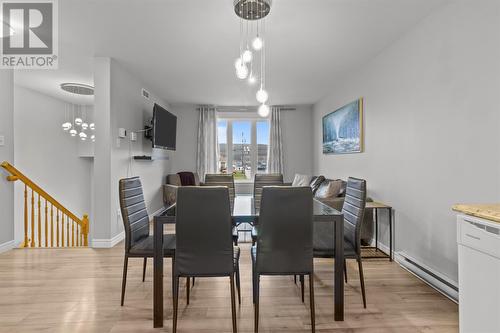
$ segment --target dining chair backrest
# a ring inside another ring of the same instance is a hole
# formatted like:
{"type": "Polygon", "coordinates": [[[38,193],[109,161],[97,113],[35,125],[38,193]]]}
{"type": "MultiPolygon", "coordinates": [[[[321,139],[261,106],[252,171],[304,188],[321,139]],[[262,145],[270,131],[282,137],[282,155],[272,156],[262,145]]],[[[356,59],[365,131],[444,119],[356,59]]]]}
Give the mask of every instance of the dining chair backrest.
{"type": "Polygon", "coordinates": [[[262,194],[262,190],[264,186],[281,186],[284,184],[283,179],[283,174],[255,174],[254,181],[254,190],[253,192],[254,206],[256,210],[259,210],[261,201],[262,194]]]}
{"type": "Polygon", "coordinates": [[[179,187],[178,192],[176,214],[176,245],[175,266],[176,274],[182,276],[219,276],[233,272],[232,224],[228,191],[227,187],[200,186],[202,187],[179,187]]]}
{"type": "Polygon", "coordinates": [[[366,180],[350,177],[349,176],[347,183],[345,198],[342,210],[344,217],[344,238],[351,243],[357,253],[360,254],[361,248],[361,230],[366,202],[366,180]]]}
{"type": "Polygon", "coordinates": [[[256,271],[264,274],[281,274],[285,273],[312,272],[313,266],[313,199],[311,187],[270,186],[262,189],[262,200],[259,218],[259,236],[257,248],[256,271]]]}
{"type": "Polygon", "coordinates": [[[225,174],[206,174],[205,179],[204,185],[209,186],[224,186],[228,188],[229,196],[230,200],[231,210],[231,212],[234,206],[235,192],[234,177],[231,173],[231,175],[225,174]]]}
{"type": "Polygon", "coordinates": [[[119,197],[121,212],[125,234],[125,249],[127,253],[130,249],[130,248],[143,239],[149,236],[149,217],[144,199],[141,181],[139,177],[119,179],[119,197]]]}

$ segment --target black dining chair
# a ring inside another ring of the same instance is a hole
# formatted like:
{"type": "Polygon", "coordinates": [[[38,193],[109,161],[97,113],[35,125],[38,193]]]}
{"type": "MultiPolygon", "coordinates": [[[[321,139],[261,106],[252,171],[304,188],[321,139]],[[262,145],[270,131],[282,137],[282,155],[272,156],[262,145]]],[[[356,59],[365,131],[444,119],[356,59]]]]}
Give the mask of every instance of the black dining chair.
{"type": "Polygon", "coordinates": [[[262,193],[262,199],[259,218],[259,232],[257,244],[253,246],[251,251],[252,263],[254,311],[254,331],[258,333],[259,317],[259,307],[260,277],[264,275],[308,275],[309,279],[311,323],[311,330],[315,333],[315,316],[313,266],[313,205],[312,191],[310,187],[264,187],[262,193]]]}
{"type": "MultiPolygon", "coordinates": [[[[342,210],[344,217],[344,255],[345,259],[355,259],[358,264],[360,281],[364,308],[366,308],[366,296],[363,270],[361,252],[361,230],[366,202],[366,180],[349,177],[347,183],[345,199],[342,210]]],[[[335,247],[333,225],[330,223],[322,223],[316,222],[314,232],[314,258],[335,258],[335,247]]],[[[344,274],[347,283],[347,266],[344,265],[345,269],[344,274]]]]}
{"type": "MultiPolygon", "coordinates": [[[[143,258],[143,274],[142,281],[144,281],[146,272],[147,258],[152,258],[154,253],[153,238],[150,234],[149,217],[144,199],[141,181],[139,177],[119,179],[119,197],[121,212],[125,234],[125,249],[121,298],[121,306],[123,306],[126,286],[128,263],[128,258],[143,258]]],[[[176,241],[176,235],[165,234],[163,237],[164,251],[164,257],[172,258],[172,262],[174,262],[176,241]]]]}
{"type": "Polygon", "coordinates": [[[234,284],[234,277],[238,271],[240,251],[238,247],[233,247],[232,238],[232,221],[230,209],[229,196],[227,187],[213,187],[203,186],[201,187],[182,187],[178,189],[176,217],[176,235],[177,239],[176,252],[176,258],[174,266],[174,297],[173,332],[175,333],[177,328],[179,281],[179,277],[229,277],[230,282],[233,332],[237,332],[234,284]]]}
{"type": "MultiPolygon", "coordinates": [[[[231,213],[234,208],[235,192],[235,188],[234,177],[232,174],[205,174],[205,180],[204,185],[209,186],[224,186],[228,188],[230,201],[231,213]]],[[[237,226],[233,226],[232,233],[233,231],[233,241],[235,245],[238,245],[238,233],[237,226]]]]}
{"type": "MultiPolygon", "coordinates": [[[[271,174],[255,174],[254,179],[254,184],[253,197],[254,207],[256,211],[259,211],[261,202],[262,192],[264,186],[280,186],[284,185],[283,175],[278,173],[273,173],[271,174]]],[[[258,237],[258,224],[256,223],[252,228],[251,233],[252,241],[252,245],[255,244],[258,237]]]]}

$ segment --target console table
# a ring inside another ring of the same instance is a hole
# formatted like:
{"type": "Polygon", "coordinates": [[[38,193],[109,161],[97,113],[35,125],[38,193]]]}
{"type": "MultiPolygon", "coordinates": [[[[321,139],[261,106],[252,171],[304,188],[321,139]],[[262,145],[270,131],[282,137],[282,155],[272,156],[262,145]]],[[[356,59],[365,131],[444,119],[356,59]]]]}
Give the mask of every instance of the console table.
{"type": "Polygon", "coordinates": [[[377,202],[367,202],[365,207],[365,211],[370,209],[374,211],[375,221],[375,248],[374,246],[375,252],[381,253],[379,255],[363,257],[363,259],[378,258],[388,258],[391,262],[393,259],[393,228],[392,207],[383,203],[377,202]],[[378,247],[378,210],[388,210],[389,236],[389,255],[388,255],[381,251],[378,247]]]}

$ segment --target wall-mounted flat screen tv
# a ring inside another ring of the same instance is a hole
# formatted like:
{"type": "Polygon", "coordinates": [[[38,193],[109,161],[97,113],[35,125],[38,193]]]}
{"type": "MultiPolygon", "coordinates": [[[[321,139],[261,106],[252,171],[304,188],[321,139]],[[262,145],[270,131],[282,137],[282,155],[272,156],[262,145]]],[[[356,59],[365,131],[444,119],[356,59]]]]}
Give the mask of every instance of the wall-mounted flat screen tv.
{"type": "Polygon", "coordinates": [[[152,138],[153,144],[153,148],[158,148],[170,150],[176,150],[176,136],[177,118],[176,116],[157,104],[154,105],[153,114],[152,127],[153,133],[152,138]]]}

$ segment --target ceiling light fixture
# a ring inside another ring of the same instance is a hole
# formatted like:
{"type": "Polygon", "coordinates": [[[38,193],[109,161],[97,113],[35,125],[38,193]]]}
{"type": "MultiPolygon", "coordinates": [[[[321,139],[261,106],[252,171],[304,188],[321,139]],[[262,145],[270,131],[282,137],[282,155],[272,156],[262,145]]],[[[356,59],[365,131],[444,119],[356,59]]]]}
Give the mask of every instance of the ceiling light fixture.
{"type": "MultiPolygon", "coordinates": [[[[62,129],[67,132],[73,137],[78,135],[83,142],[87,139],[87,135],[84,131],[88,129],[95,131],[95,122],[88,122],[87,113],[87,107],[84,105],[79,105],[69,104],[65,109],[65,117],[64,122],[62,125],[62,129]],[[80,127],[80,133],[78,133],[77,127],[80,127]]],[[[89,96],[94,94],[94,87],[89,85],[77,83],[62,83],[60,86],[62,90],[73,94],[89,96]]],[[[91,140],[95,142],[95,137],[93,134],[94,139],[91,140]]]]}
{"type": "Polygon", "coordinates": [[[266,46],[265,33],[265,18],[270,12],[272,0],[234,0],[233,4],[235,13],[240,18],[240,36],[239,55],[235,62],[236,76],[240,79],[247,79],[248,85],[253,85],[257,82],[257,78],[254,73],[254,66],[257,66],[258,57],[252,52],[251,48],[256,52],[260,52],[260,59],[259,63],[260,67],[260,87],[255,96],[257,100],[261,105],[258,109],[261,116],[266,117],[269,113],[269,106],[265,104],[269,100],[269,95],[266,89],[266,54],[265,50],[266,46]],[[253,35],[254,27],[255,26],[256,35],[253,35]],[[244,30],[243,21],[246,25],[245,32],[244,30]]]}

